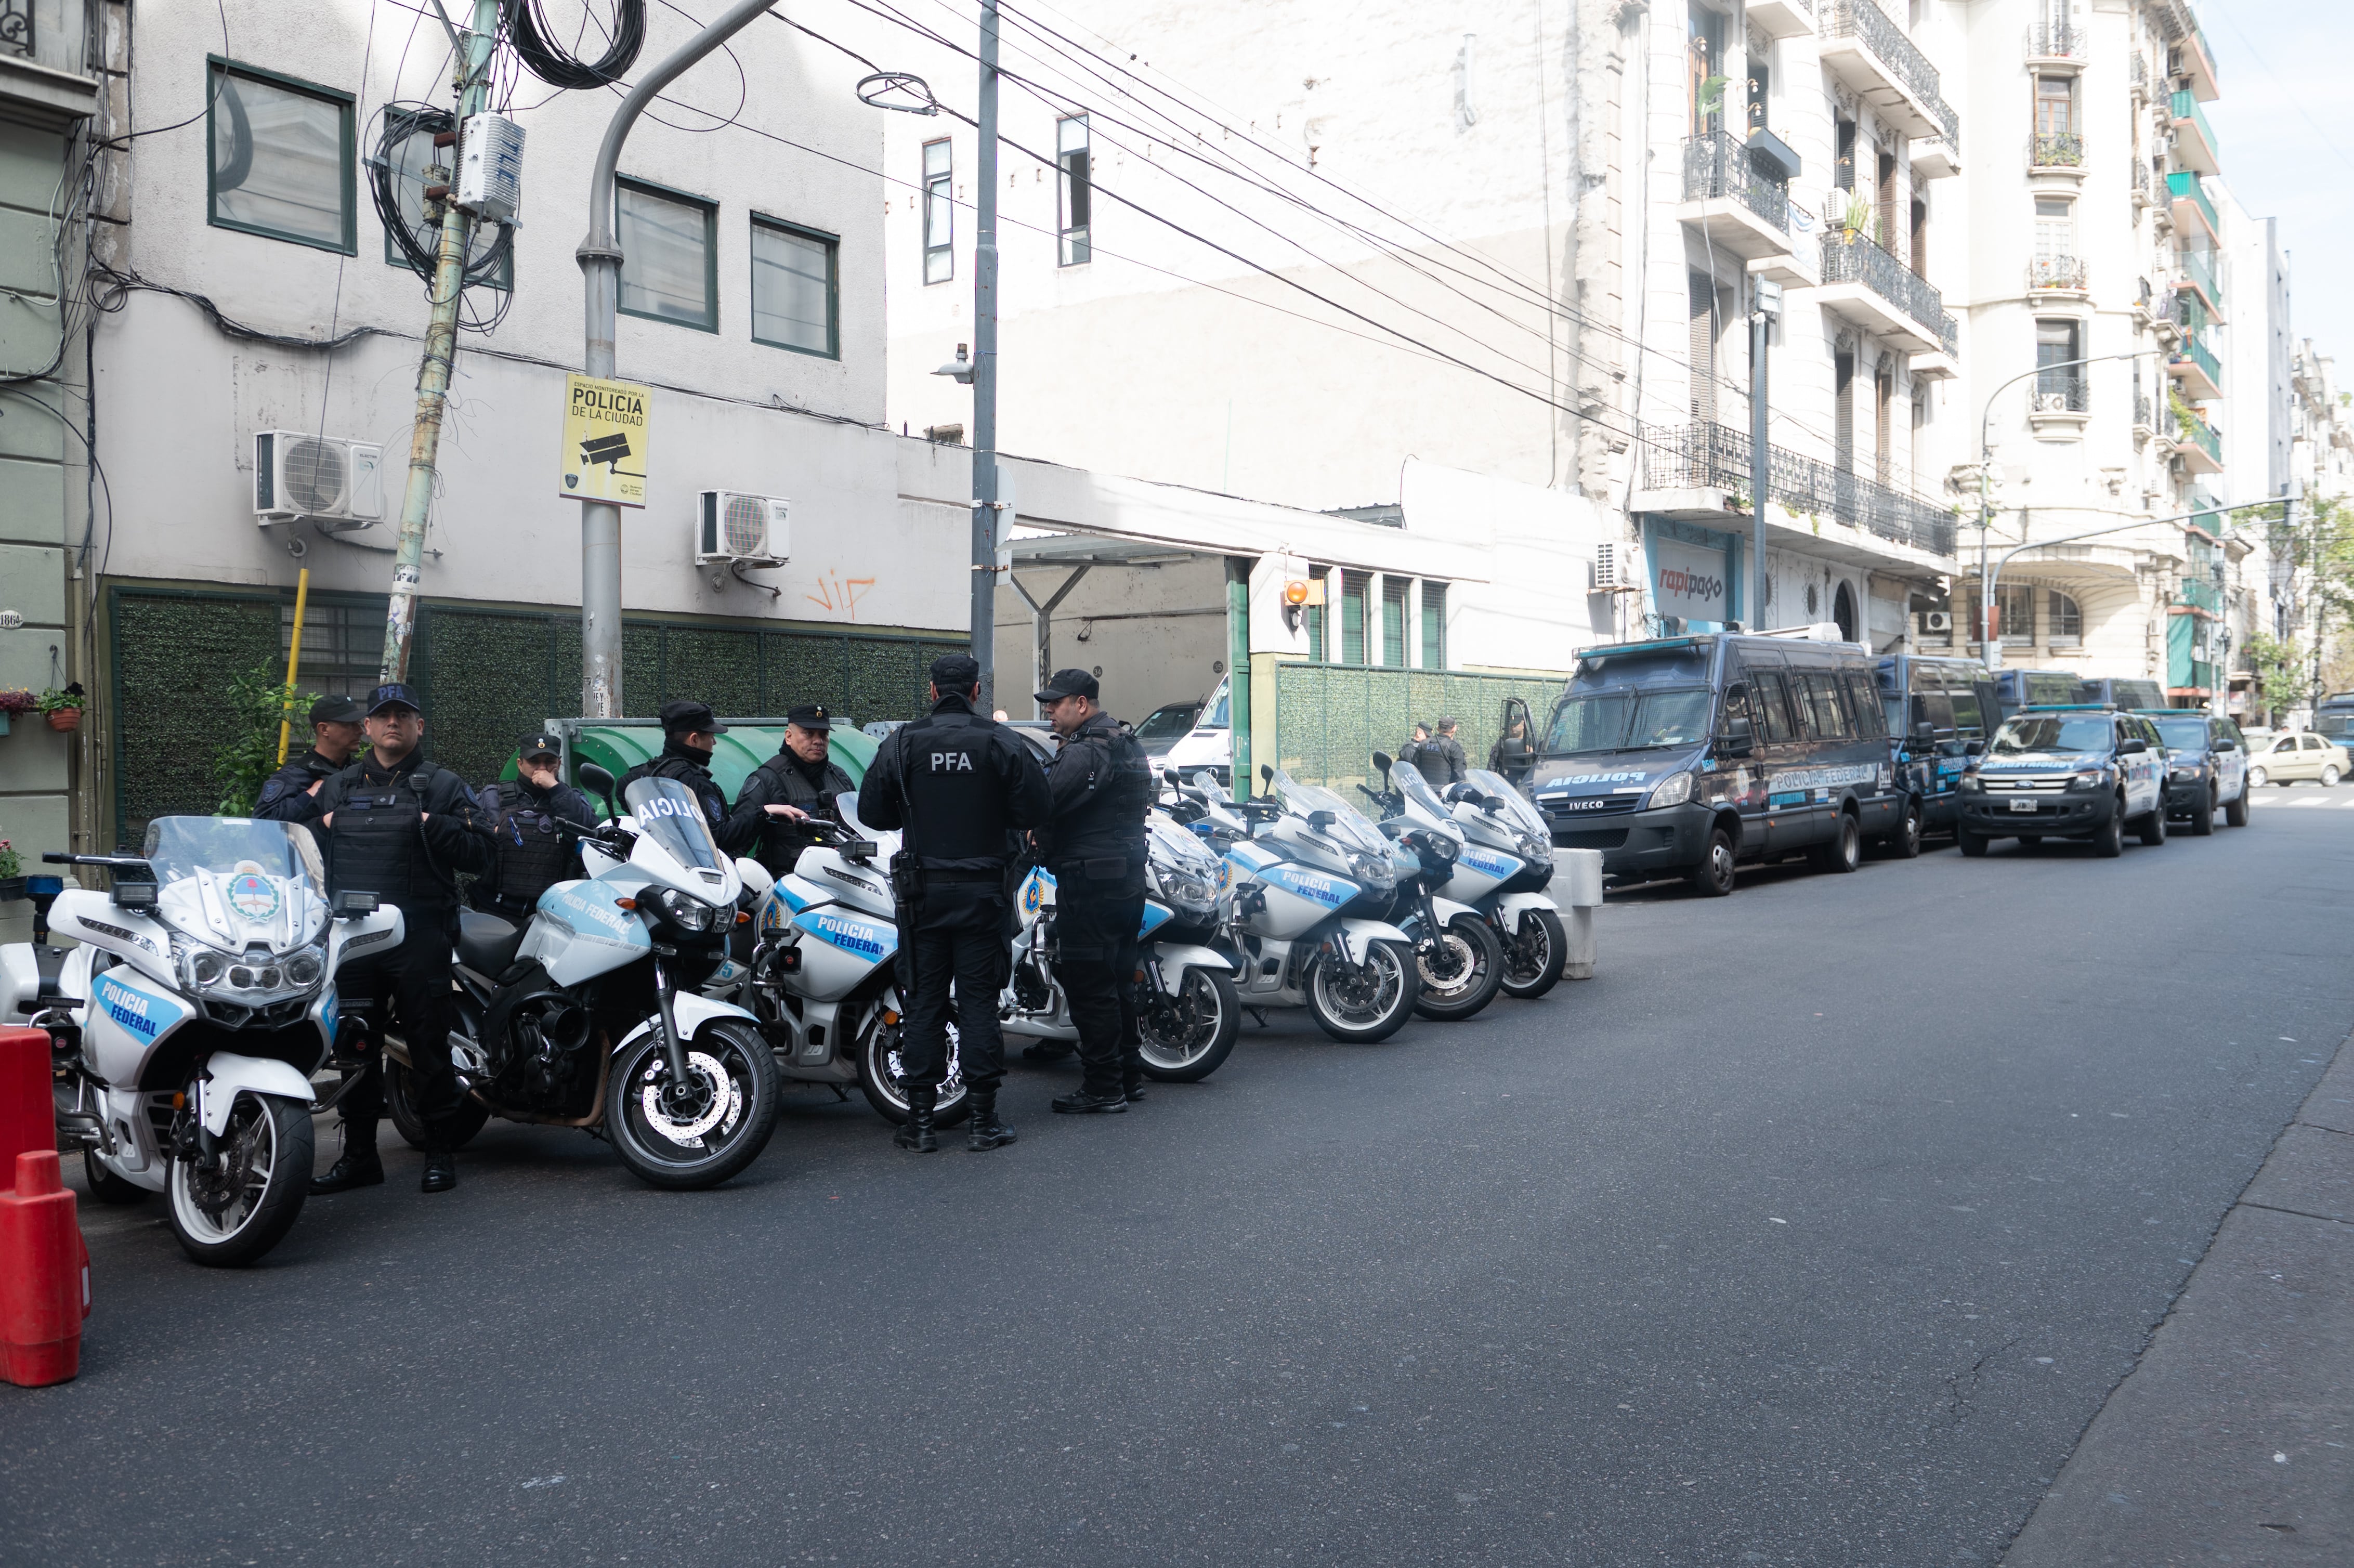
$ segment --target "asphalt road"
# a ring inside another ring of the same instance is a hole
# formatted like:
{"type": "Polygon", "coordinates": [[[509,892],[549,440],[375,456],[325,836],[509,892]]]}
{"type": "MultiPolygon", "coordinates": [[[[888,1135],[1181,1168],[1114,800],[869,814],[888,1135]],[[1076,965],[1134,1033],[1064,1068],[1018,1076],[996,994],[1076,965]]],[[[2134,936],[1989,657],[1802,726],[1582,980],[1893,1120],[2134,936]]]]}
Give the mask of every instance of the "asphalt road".
{"type": "Polygon", "coordinates": [[[1748,872],[1730,900],[1636,891],[1604,910],[1597,979],[1375,1047],[1340,1047],[1281,1014],[1205,1086],[1165,1089],[1120,1119],[1046,1116],[1065,1074],[1018,1069],[1006,1098],[1023,1141],[990,1156],[900,1154],[863,1104],[800,1097],[749,1176],[708,1195],[648,1192],[580,1134],[493,1128],[464,1158],[459,1192],[428,1199],[387,1125],[390,1185],[313,1204],[265,1266],[228,1275],[185,1264],[154,1209],[93,1216],[94,1314],[77,1383],[36,1393],[0,1388],[0,1558],[10,1563],[655,1563],[1914,1565],[1998,1562],[2354,1021],[2354,791],[2266,791],[2254,826],[2095,862],[2074,847],[1871,863],[1853,877],[1748,872]]]}

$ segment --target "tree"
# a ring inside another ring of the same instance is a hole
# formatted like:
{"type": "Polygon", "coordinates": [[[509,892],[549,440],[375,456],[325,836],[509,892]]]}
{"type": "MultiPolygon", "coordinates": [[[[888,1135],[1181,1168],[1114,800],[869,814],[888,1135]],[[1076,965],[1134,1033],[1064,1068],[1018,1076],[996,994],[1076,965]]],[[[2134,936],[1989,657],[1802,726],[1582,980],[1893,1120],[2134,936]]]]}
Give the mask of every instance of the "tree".
{"type": "Polygon", "coordinates": [[[227,739],[213,754],[214,779],[223,792],[216,810],[223,816],[249,816],[257,806],[261,788],[277,768],[281,726],[286,713],[304,713],[316,694],[297,693],[289,705],[285,685],[271,663],[266,662],[230,679],[223,701],[219,725],[227,739]]]}

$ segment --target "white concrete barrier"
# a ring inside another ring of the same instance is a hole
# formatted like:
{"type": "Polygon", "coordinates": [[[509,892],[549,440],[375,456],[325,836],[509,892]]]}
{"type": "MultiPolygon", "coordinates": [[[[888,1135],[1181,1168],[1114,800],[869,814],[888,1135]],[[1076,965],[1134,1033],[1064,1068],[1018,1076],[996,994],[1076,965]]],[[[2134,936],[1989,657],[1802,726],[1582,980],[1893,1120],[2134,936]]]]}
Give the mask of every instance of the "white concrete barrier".
{"type": "Polygon", "coordinates": [[[1596,960],[1595,914],[1603,900],[1602,851],[1567,848],[1556,852],[1556,869],[1548,888],[1561,910],[1567,948],[1563,977],[1573,980],[1592,979],[1596,960]]]}

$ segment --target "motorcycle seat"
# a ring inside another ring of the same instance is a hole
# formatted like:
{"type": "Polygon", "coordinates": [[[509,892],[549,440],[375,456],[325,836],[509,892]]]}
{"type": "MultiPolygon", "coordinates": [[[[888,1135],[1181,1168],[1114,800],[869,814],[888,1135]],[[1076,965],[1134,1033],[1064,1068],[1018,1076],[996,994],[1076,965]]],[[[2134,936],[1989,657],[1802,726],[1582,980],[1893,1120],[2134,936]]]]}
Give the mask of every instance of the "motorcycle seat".
{"type": "Polygon", "coordinates": [[[461,910],[456,950],[459,962],[481,974],[497,977],[513,963],[526,930],[500,917],[472,910],[461,910]]]}

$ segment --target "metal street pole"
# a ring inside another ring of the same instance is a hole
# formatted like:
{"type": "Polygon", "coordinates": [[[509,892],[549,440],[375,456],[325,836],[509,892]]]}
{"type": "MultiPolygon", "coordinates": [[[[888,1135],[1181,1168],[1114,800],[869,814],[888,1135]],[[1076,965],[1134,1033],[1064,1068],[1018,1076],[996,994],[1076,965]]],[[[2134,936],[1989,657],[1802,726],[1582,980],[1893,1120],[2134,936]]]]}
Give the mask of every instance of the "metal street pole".
{"type": "MultiPolygon", "coordinates": [[[[622,146],[645,106],[680,75],[769,8],[774,0],[741,0],[652,69],[628,93],[610,122],[592,172],[588,201],[589,228],[575,256],[584,273],[585,333],[584,373],[599,378],[615,376],[619,279],[623,257],[615,235],[616,170],[622,146]]],[[[582,614],[581,717],[615,719],[622,715],[620,507],[614,503],[593,501],[582,503],[582,614]]]]}
{"type": "Polygon", "coordinates": [[[1759,277],[1753,281],[1753,310],[1751,313],[1752,423],[1751,496],[1753,523],[1754,590],[1748,622],[1754,630],[1769,630],[1766,618],[1767,589],[1766,508],[1770,479],[1770,464],[1767,353],[1772,322],[1781,303],[1781,285],[1759,277]]]}
{"type": "Polygon", "coordinates": [[[971,653],[979,664],[979,711],[985,715],[994,710],[994,628],[998,514],[996,404],[998,312],[997,177],[998,167],[999,14],[996,0],[982,0],[980,34],[974,316],[972,496],[970,547],[970,629],[971,653]]]}
{"type": "MultiPolygon", "coordinates": [[[[408,475],[395,549],[396,559],[380,664],[381,682],[405,682],[415,627],[424,539],[435,482],[439,442],[455,347],[457,319],[472,232],[472,216],[453,201],[457,143],[451,147],[452,173],[444,192],[440,249],[433,279],[431,306],[419,373],[408,475]]],[[[461,134],[466,120],[484,107],[500,15],[500,0],[475,0],[470,33],[465,35],[454,124],[461,134]]]]}

